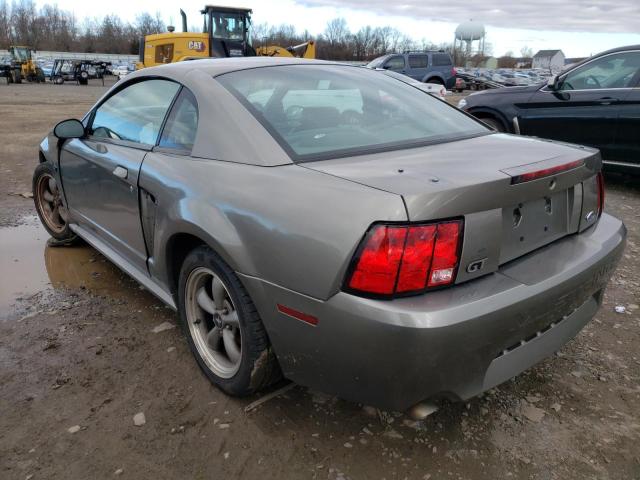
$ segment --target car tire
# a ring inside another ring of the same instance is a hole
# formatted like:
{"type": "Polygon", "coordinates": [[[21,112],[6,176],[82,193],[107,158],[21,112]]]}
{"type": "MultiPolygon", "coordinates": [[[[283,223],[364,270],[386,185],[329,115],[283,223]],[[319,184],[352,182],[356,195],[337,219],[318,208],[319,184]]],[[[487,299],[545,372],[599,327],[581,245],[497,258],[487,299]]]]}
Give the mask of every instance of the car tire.
{"type": "Polygon", "coordinates": [[[485,117],[487,118],[480,118],[480,120],[496,131],[501,133],[505,133],[506,131],[504,125],[498,120],[494,118],[490,117],[485,117]]]}
{"type": "Polygon", "coordinates": [[[56,240],[56,244],[70,244],[75,242],[78,238],[69,227],[68,216],[68,212],[63,202],[62,192],[58,184],[54,170],[49,163],[45,162],[39,164],[34,171],[32,182],[32,192],[36,210],[42,224],[51,237],[56,240]]]}
{"type": "Polygon", "coordinates": [[[444,83],[440,78],[436,77],[432,77],[425,81],[424,83],[430,83],[442,85],[444,86],[444,83]]]}
{"type": "Polygon", "coordinates": [[[37,67],[36,70],[36,82],[39,83],[44,83],[46,82],[46,78],[43,71],[40,67],[37,67]]]}
{"type": "Polygon", "coordinates": [[[281,371],[258,312],[248,293],[232,269],[209,246],[200,246],[191,251],[183,262],[179,276],[178,295],[179,321],[188,344],[200,368],[211,382],[228,394],[235,396],[246,396],[266,387],[281,378],[281,371]]]}

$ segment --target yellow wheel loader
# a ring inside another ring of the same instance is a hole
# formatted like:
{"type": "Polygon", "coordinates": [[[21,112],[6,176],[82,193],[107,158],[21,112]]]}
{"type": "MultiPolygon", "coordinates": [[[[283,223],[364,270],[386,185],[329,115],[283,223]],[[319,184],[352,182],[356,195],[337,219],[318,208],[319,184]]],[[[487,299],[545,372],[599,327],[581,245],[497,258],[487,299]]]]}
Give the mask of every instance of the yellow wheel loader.
{"type": "Polygon", "coordinates": [[[181,8],[180,12],[182,19],[182,32],[175,32],[173,27],[168,27],[168,32],[164,33],[148,35],[140,39],[140,58],[137,64],[137,69],[168,63],[204,58],[260,56],[281,56],[305,58],[315,58],[315,43],[311,41],[292,47],[268,46],[253,48],[251,41],[251,9],[207,5],[200,11],[203,16],[203,33],[188,32],[186,15],[181,8]]]}
{"type": "Polygon", "coordinates": [[[37,66],[32,56],[33,49],[31,47],[23,46],[10,46],[8,50],[11,56],[11,63],[7,77],[8,83],[22,83],[23,79],[29,82],[36,82],[38,83],[45,82],[45,78],[44,73],[41,68],[37,66]]]}

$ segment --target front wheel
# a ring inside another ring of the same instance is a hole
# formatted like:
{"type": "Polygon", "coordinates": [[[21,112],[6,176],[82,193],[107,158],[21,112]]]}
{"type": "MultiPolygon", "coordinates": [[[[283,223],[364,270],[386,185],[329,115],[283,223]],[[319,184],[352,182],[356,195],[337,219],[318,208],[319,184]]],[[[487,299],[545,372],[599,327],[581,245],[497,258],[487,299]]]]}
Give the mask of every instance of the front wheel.
{"type": "Polygon", "coordinates": [[[66,207],[63,203],[62,194],[53,169],[50,164],[45,162],[38,165],[35,169],[32,182],[33,196],[37,213],[43,225],[49,234],[56,240],[60,242],[71,243],[78,237],[70,230],[68,220],[68,212],[66,207]]]}
{"type": "Polygon", "coordinates": [[[254,304],[233,270],[209,247],[202,246],[193,250],[186,258],[181,269],[178,294],[180,321],[189,346],[199,365],[209,380],[230,395],[244,396],[266,387],[280,378],[280,370],[262,322],[254,304]]]}

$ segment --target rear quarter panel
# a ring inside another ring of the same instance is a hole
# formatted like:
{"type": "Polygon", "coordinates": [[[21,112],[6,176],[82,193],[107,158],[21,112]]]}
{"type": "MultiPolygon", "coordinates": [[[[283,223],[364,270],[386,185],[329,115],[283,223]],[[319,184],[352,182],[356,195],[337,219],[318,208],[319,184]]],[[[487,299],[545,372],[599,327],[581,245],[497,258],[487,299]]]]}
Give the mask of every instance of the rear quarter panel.
{"type": "Polygon", "coordinates": [[[167,261],[173,253],[167,248],[173,236],[182,233],[195,235],[217,251],[235,271],[320,299],[325,299],[339,290],[348,264],[360,240],[371,223],[378,221],[398,221],[407,219],[404,203],[399,195],[385,192],[291,164],[277,167],[265,167],[212,160],[207,160],[155,152],[146,156],[140,177],[140,186],[156,198],[157,213],[150,273],[165,285],[172,285],[168,275],[167,261]]]}

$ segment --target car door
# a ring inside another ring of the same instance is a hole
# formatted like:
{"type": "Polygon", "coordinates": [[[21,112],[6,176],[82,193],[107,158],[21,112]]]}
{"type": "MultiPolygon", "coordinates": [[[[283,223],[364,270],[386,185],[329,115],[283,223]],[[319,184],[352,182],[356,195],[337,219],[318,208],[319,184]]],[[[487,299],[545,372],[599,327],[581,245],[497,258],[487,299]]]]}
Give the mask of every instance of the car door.
{"type": "Polygon", "coordinates": [[[620,98],[619,113],[616,137],[613,152],[605,159],[612,162],[618,162],[626,164],[630,164],[636,167],[640,167],[640,51],[636,51],[633,56],[628,57],[629,66],[636,69],[635,80],[631,83],[631,87],[620,98]]]}
{"type": "Polygon", "coordinates": [[[409,68],[406,74],[410,77],[416,80],[421,81],[424,79],[428,71],[429,57],[425,54],[409,54],[408,57],[409,68]]]}
{"type": "Polygon", "coordinates": [[[446,53],[432,53],[431,58],[431,62],[430,75],[436,76],[436,73],[442,78],[444,83],[447,88],[451,88],[455,84],[455,80],[453,80],[453,64],[450,55],[446,53]]]}
{"type": "Polygon", "coordinates": [[[198,108],[196,98],[186,87],[182,87],[172,107],[160,136],[158,144],[152,151],[148,153],[140,171],[139,184],[141,192],[140,199],[142,226],[149,256],[149,267],[152,278],[157,273],[153,268],[158,264],[152,260],[157,257],[154,253],[155,237],[158,209],[166,208],[166,196],[162,196],[162,191],[166,189],[166,169],[168,165],[174,168],[188,161],[195,141],[198,127],[198,108]]]}
{"type": "Polygon", "coordinates": [[[138,181],[139,171],[145,156],[157,142],[160,130],[173,99],[180,87],[177,83],[160,79],[152,79],[131,83],[114,93],[95,108],[88,120],[87,137],[68,141],[61,150],[60,164],[64,190],[73,221],[77,222],[140,270],[145,271],[147,256],[140,219],[138,181]]]}
{"type": "Polygon", "coordinates": [[[562,75],[555,90],[546,86],[537,91],[528,102],[516,105],[521,112],[518,119],[521,133],[524,134],[588,145],[599,148],[604,159],[610,158],[615,150],[616,135],[621,101],[628,93],[633,77],[628,66],[629,55],[636,55],[632,52],[618,52],[598,57],[562,75]]]}
{"type": "Polygon", "coordinates": [[[405,59],[403,55],[393,55],[387,59],[382,68],[405,74],[406,72],[406,66],[405,59]]]}

